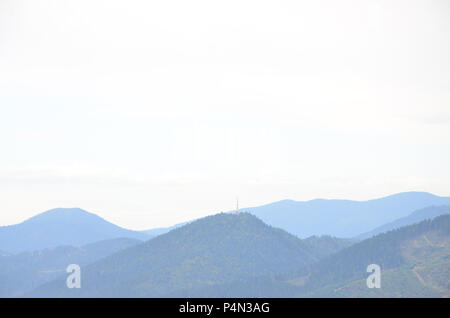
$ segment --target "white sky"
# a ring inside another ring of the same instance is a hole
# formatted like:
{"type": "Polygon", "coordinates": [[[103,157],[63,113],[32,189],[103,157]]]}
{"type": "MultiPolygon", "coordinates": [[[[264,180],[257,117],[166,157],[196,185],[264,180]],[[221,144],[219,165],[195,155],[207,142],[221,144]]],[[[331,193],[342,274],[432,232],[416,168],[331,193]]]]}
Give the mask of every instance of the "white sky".
{"type": "Polygon", "coordinates": [[[254,206],[282,199],[342,198],[363,200],[409,190],[427,191],[440,195],[450,195],[450,0],[261,1],[193,1],[136,1],[0,0],[0,225],[13,224],[53,207],[82,207],[124,227],[140,229],[169,225],[205,215],[233,209],[238,194],[242,206],[254,206]]]}

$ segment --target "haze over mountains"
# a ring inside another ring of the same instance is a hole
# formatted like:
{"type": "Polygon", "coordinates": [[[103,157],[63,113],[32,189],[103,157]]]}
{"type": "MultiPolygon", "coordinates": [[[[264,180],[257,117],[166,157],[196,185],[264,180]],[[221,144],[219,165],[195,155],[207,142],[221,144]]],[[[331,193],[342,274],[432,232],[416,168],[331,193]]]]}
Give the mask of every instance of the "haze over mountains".
{"type": "Polygon", "coordinates": [[[433,297],[450,296],[450,215],[442,215],[432,220],[427,220],[376,236],[353,245],[343,240],[326,237],[301,240],[281,230],[270,227],[250,214],[220,214],[204,218],[136,246],[124,250],[105,258],[83,268],[83,289],[66,289],[64,276],[39,287],[23,296],[30,297],[317,297],[380,297],[433,297]],[[368,291],[365,283],[367,264],[380,264],[382,269],[384,289],[368,291]],[[334,240],[336,249],[326,250],[334,240]]]}
{"type": "MultiPolygon", "coordinates": [[[[422,192],[408,192],[368,201],[330,200],[319,199],[303,202],[288,200],[281,201],[258,207],[253,207],[241,209],[256,216],[268,224],[282,229],[301,238],[305,238],[316,235],[328,235],[336,237],[349,238],[364,234],[386,224],[407,216],[416,210],[432,206],[450,205],[450,197],[441,197],[422,192]]],[[[61,208],[47,211],[37,215],[19,224],[0,227],[0,250],[6,253],[17,253],[27,251],[39,250],[63,245],[80,246],[103,240],[124,237],[145,240],[168,232],[187,223],[181,223],[170,227],[153,229],[145,231],[134,231],[122,228],[109,222],[94,214],[78,208],[65,209],[61,208]]],[[[421,217],[413,216],[411,221],[420,221],[421,217]]],[[[401,225],[408,224],[406,219],[401,225]]]]}
{"type": "Polygon", "coordinates": [[[66,269],[69,264],[87,265],[107,256],[134,245],[141,243],[143,241],[127,238],[119,238],[95,242],[82,247],[62,246],[31,252],[24,252],[16,255],[6,254],[0,254],[0,297],[11,297],[18,296],[58,277],[65,273],[66,269]]]}
{"type": "MultiPolygon", "coordinates": [[[[425,192],[404,192],[381,198],[365,201],[318,199],[307,201],[284,200],[271,203],[263,206],[242,208],[241,210],[255,215],[266,223],[283,229],[301,238],[305,238],[315,235],[329,235],[339,237],[355,237],[385,224],[407,216],[414,211],[432,206],[450,205],[450,197],[441,197],[425,192]]],[[[166,233],[189,222],[185,222],[168,227],[147,230],[142,232],[154,236],[166,233]]],[[[421,221],[422,219],[414,217],[410,220],[421,221]]],[[[406,223],[402,225],[411,224],[415,222],[406,223]]]]}
{"type": "Polygon", "coordinates": [[[122,251],[84,268],[83,272],[84,282],[82,289],[66,289],[64,278],[38,288],[31,296],[104,297],[164,297],[183,290],[194,289],[262,275],[273,275],[293,270],[316,261],[330,253],[335,252],[349,244],[336,242],[331,249],[328,237],[314,239],[309,241],[301,240],[285,231],[268,226],[251,214],[243,213],[238,215],[222,213],[201,219],[150,240],[143,244],[122,251]]]}
{"type": "Polygon", "coordinates": [[[141,231],[141,232],[146,234],[152,237],[167,233],[168,232],[172,230],[187,224],[190,222],[184,222],[172,226],[166,227],[157,228],[141,231]]]}
{"type": "Polygon", "coordinates": [[[0,227],[0,250],[11,253],[17,253],[25,251],[31,251],[66,245],[79,247],[91,243],[99,241],[124,237],[145,240],[151,238],[147,235],[137,231],[133,231],[122,228],[107,221],[96,215],[78,208],[71,208],[67,209],[59,208],[47,211],[37,215],[19,224],[0,227]]]}
{"type": "Polygon", "coordinates": [[[425,192],[405,192],[377,199],[365,201],[337,200],[329,200],[319,199],[301,202],[302,201],[285,200],[258,207],[242,209],[261,219],[266,223],[283,229],[301,238],[324,234],[339,237],[353,237],[372,230],[384,224],[406,216],[416,210],[431,206],[450,205],[450,197],[441,197],[425,192]]]}
{"type": "Polygon", "coordinates": [[[442,206],[433,206],[417,210],[405,217],[401,218],[389,223],[385,224],[370,231],[357,236],[356,238],[360,240],[364,239],[369,238],[378,234],[382,233],[405,226],[416,223],[420,222],[427,219],[432,219],[436,217],[441,215],[450,214],[450,205],[446,205],[442,206]]]}
{"type": "Polygon", "coordinates": [[[266,223],[250,213],[220,213],[183,224],[151,231],[156,237],[140,232],[123,229],[81,209],[55,209],[40,214],[20,224],[0,228],[0,297],[222,297],[283,297],[336,296],[429,297],[450,295],[449,205],[436,205],[449,199],[424,193],[405,193],[381,199],[362,202],[334,200],[317,200],[306,202],[280,201],[271,205],[243,210],[263,212],[281,222],[291,213],[295,223],[309,215],[310,225],[327,215],[338,224],[333,225],[325,217],[323,229],[310,230],[314,235],[305,239],[266,223]],[[388,278],[386,289],[380,292],[366,290],[364,286],[365,268],[367,262],[379,263],[388,278]],[[391,218],[393,214],[403,216],[357,235],[350,239],[316,234],[333,232],[329,229],[351,232],[355,225],[351,216],[361,222],[360,231],[373,223],[370,217],[377,211],[381,216],[376,219],[391,218]],[[83,289],[67,289],[65,267],[73,262],[82,266],[83,289]],[[403,204],[413,208],[407,213],[403,211],[403,204]],[[279,210],[283,205],[292,206],[291,210],[279,210]],[[434,203],[424,209],[420,206],[430,202],[434,203]],[[316,205],[325,209],[309,210],[316,205]],[[331,213],[333,204],[338,212],[331,213]],[[335,214],[344,216],[341,222],[335,214]]]}
{"type": "Polygon", "coordinates": [[[175,297],[450,297],[450,215],[443,215],[431,220],[427,220],[392,231],[387,232],[355,244],[314,263],[300,268],[296,271],[276,276],[269,276],[237,281],[215,286],[210,286],[200,289],[193,289],[177,293],[175,297]],[[381,266],[381,289],[369,289],[366,285],[366,279],[368,275],[366,269],[369,264],[377,264],[381,266]]]}

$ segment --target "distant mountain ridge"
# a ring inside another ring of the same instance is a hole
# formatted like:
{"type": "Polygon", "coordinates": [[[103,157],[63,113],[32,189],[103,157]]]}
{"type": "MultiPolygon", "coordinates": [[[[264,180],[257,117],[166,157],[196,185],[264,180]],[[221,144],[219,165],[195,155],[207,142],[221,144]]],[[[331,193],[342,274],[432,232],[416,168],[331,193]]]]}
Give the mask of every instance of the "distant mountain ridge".
{"type": "Polygon", "coordinates": [[[150,239],[151,237],[143,233],[122,228],[107,221],[96,215],[78,208],[60,208],[53,209],[37,215],[19,224],[0,227],[0,249],[13,254],[28,251],[40,250],[64,245],[68,245],[77,247],[99,241],[124,237],[142,240],[150,239]]]}
{"type": "Polygon", "coordinates": [[[432,219],[436,217],[441,215],[450,214],[450,205],[446,205],[442,206],[433,206],[417,210],[405,217],[401,218],[389,223],[383,225],[371,231],[357,236],[356,239],[363,240],[379,234],[405,226],[420,222],[427,219],[432,219]]]}
{"type": "MultiPolygon", "coordinates": [[[[309,201],[302,201],[284,200],[257,207],[251,207],[241,209],[256,216],[268,224],[282,229],[301,238],[325,235],[343,238],[353,238],[401,218],[407,216],[413,211],[431,206],[450,205],[450,197],[441,197],[425,192],[407,192],[367,201],[335,200],[316,199],[309,201]]],[[[170,227],[152,229],[144,231],[133,231],[122,228],[106,221],[96,215],[77,208],[71,209],[53,209],[33,217],[19,224],[8,226],[0,226],[0,249],[5,253],[15,253],[36,250],[63,245],[81,246],[96,241],[121,237],[127,237],[145,240],[166,233],[190,222],[181,223],[170,227]]]]}
{"type": "Polygon", "coordinates": [[[124,250],[83,268],[83,288],[78,290],[70,290],[65,287],[64,280],[56,280],[38,288],[25,296],[36,297],[163,297],[185,289],[198,288],[261,275],[272,275],[288,271],[312,263],[329,254],[348,246],[346,242],[340,243],[338,239],[327,237],[316,237],[309,240],[301,240],[285,231],[268,226],[251,214],[243,213],[238,215],[222,213],[200,219],[141,244],[124,250]]]}
{"type": "Polygon", "coordinates": [[[441,197],[425,192],[405,192],[381,198],[365,201],[337,200],[316,199],[309,201],[302,201],[284,200],[257,207],[250,207],[241,209],[256,216],[268,224],[282,229],[301,238],[305,238],[315,235],[329,235],[342,238],[351,238],[408,215],[416,210],[431,206],[450,205],[450,197],[441,197]]]}
{"type": "Polygon", "coordinates": [[[163,227],[151,229],[140,231],[140,232],[153,237],[156,236],[164,234],[170,232],[170,231],[185,225],[189,223],[195,221],[193,220],[194,221],[180,223],[172,226],[167,227],[163,227]]]}

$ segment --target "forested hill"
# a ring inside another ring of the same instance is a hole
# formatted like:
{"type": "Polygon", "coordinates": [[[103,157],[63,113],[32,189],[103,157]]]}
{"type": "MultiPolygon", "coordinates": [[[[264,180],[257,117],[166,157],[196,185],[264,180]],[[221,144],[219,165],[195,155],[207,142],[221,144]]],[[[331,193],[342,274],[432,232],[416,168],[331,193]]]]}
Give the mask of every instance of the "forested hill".
{"type": "Polygon", "coordinates": [[[299,272],[299,277],[308,277],[305,284],[301,288],[304,293],[327,285],[331,285],[359,279],[364,279],[368,276],[366,269],[369,264],[376,264],[380,265],[383,271],[398,268],[404,265],[412,266],[416,263],[424,262],[431,258],[433,255],[443,260],[447,259],[449,255],[448,239],[450,234],[450,215],[444,215],[431,220],[426,220],[422,222],[384,233],[356,244],[316,263],[307,270],[305,269],[299,272]],[[418,240],[425,243],[421,245],[413,243],[418,240]],[[436,244],[430,243],[431,238],[437,242],[436,244]],[[417,255],[416,259],[411,255],[417,255]]]}
{"type": "Polygon", "coordinates": [[[284,231],[267,225],[255,217],[247,213],[242,213],[238,215],[221,213],[201,219],[157,237],[143,244],[127,249],[82,269],[83,277],[83,288],[78,290],[66,288],[64,279],[58,280],[37,289],[28,296],[81,297],[101,296],[106,297],[155,297],[169,295],[179,290],[204,287],[262,275],[271,275],[293,270],[316,261],[325,254],[339,250],[343,245],[335,242],[334,251],[329,242],[330,238],[314,238],[308,243],[284,231]],[[320,242],[326,240],[325,245],[320,242]]]}
{"type": "Polygon", "coordinates": [[[425,221],[381,234],[346,248],[315,263],[302,268],[295,272],[274,277],[260,277],[248,280],[242,280],[195,290],[188,290],[172,295],[178,297],[441,297],[450,296],[450,215],[443,215],[431,220],[425,221]],[[370,289],[366,287],[367,269],[368,264],[377,264],[381,266],[382,287],[378,289],[370,289]]]}
{"type": "Polygon", "coordinates": [[[58,277],[65,274],[67,266],[71,264],[86,265],[131,246],[142,243],[142,241],[126,238],[119,238],[92,243],[83,247],[63,246],[31,252],[24,252],[16,255],[0,253],[0,297],[11,297],[18,296],[58,277]]]}

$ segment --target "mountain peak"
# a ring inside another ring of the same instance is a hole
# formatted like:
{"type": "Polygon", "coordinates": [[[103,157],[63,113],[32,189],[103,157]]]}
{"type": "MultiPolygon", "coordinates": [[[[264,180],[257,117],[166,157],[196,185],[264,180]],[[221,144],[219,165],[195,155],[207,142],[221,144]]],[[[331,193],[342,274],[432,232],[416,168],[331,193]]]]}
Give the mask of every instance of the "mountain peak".
{"type": "Polygon", "coordinates": [[[243,212],[238,214],[224,213],[220,213],[204,217],[196,220],[181,227],[175,229],[161,236],[169,236],[186,235],[187,240],[191,239],[191,235],[195,234],[195,236],[200,233],[203,235],[211,236],[211,239],[221,241],[234,237],[234,235],[240,236],[241,235],[251,235],[251,233],[259,232],[268,230],[270,227],[255,216],[247,212],[243,212]]]}
{"type": "Polygon", "coordinates": [[[68,208],[64,208],[60,207],[58,208],[54,208],[43,212],[38,214],[30,219],[31,219],[47,215],[77,215],[81,214],[96,215],[78,207],[68,208]]]}
{"type": "Polygon", "coordinates": [[[19,224],[4,227],[0,227],[0,249],[13,253],[37,250],[63,245],[82,246],[93,242],[121,237],[125,237],[143,240],[149,239],[150,237],[142,233],[125,229],[115,225],[94,214],[79,208],[56,208],[39,214],[19,224]]]}
{"type": "Polygon", "coordinates": [[[419,199],[434,198],[438,198],[439,196],[433,194],[428,192],[420,191],[405,191],[407,192],[403,192],[397,193],[383,197],[371,200],[380,200],[394,198],[410,198],[419,199]]]}

